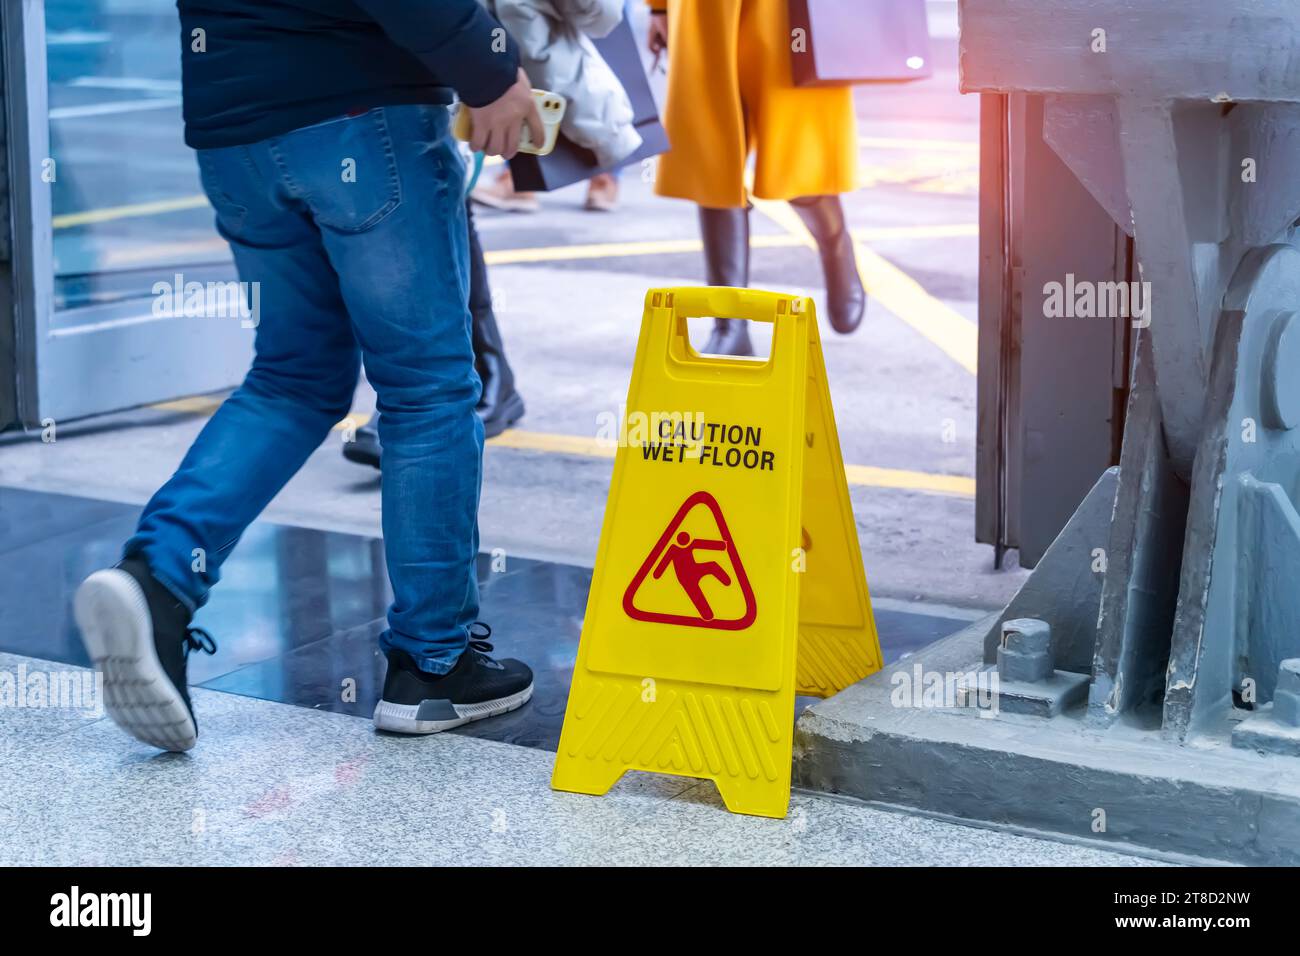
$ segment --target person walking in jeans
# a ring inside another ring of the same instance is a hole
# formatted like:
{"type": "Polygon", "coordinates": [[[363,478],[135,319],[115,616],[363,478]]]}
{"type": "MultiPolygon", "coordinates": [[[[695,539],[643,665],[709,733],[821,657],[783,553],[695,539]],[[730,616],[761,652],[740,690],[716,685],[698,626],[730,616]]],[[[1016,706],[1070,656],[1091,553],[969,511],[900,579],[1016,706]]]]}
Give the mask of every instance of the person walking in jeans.
{"type": "Polygon", "coordinates": [[[513,42],[475,0],[278,0],[179,0],[186,142],[197,150],[202,181],[243,282],[258,284],[260,304],[252,368],[200,433],[174,475],[149,501],[117,567],[91,574],[75,596],[75,617],[94,664],[103,671],[106,711],[128,733],[163,750],[189,750],[198,736],[186,680],[186,657],[192,649],[216,650],[210,636],[190,624],[243,532],[348,412],[363,361],[381,413],[383,533],[394,600],[380,641],[389,669],[374,721],[381,730],[428,734],[519,707],[532,695],[532,672],[519,661],[493,659],[477,616],[476,551],[483,429],[474,409],[481,393],[471,345],[463,163],[449,136],[448,106],[454,91],[471,111],[474,149],[510,157],[526,122],[536,142],[544,136],[513,42]]]}
{"type": "MultiPolygon", "coordinates": [[[[469,282],[468,305],[471,314],[472,340],[476,369],[483,388],[475,411],[483,424],[485,440],[496,437],[520,419],[525,411],[523,399],[516,388],[514,374],[506,356],[502,334],[497,323],[484,254],[474,222],[472,205],[467,199],[465,203],[469,256],[469,282]]],[[[377,468],[381,467],[382,450],[377,415],[356,430],[353,440],[342,442],[342,453],[347,460],[377,468]]]]}

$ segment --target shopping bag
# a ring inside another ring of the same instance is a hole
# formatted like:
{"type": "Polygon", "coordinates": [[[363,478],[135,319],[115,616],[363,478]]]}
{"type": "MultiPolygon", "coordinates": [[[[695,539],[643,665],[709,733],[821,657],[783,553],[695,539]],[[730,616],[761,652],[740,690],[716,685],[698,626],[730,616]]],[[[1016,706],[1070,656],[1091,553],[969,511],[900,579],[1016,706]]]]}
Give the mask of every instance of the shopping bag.
{"type": "Polygon", "coordinates": [[[515,190],[524,192],[549,191],[586,180],[597,174],[633,164],[667,151],[669,144],[642,64],[636,39],[629,23],[625,18],[609,35],[594,41],[596,48],[622,84],[629,97],[633,110],[635,128],[642,138],[642,145],[630,155],[614,164],[601,166],[591,151],[570,141],[561,133],[555,148],[549,155],[542,157],[518,154],[509,162],[515,190]]]}
{"type": "Polygon", "coordinates": [[[932,68],[925,0],[790,0],[790,24],[792,36],[792,76],[796,86],[823,86],[910,81],[931,77],[932,68]]]}

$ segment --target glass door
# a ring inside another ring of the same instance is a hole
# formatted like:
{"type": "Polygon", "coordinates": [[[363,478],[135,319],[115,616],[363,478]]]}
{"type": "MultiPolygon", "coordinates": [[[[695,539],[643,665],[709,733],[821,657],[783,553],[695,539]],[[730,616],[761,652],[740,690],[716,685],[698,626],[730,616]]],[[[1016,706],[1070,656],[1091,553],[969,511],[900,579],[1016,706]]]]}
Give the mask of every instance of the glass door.
{"type": "Polygon", "coordinates": [[[182,140],[179,21],[173,0],[6,0],[2,5],[11,236],[15,418],[30,427],[226,388],[240,381],[250,361],[255,316],[245,289],[239,287],[227,247],[214,231],[212,211],[202,193],[194,157],[182,140]]]}

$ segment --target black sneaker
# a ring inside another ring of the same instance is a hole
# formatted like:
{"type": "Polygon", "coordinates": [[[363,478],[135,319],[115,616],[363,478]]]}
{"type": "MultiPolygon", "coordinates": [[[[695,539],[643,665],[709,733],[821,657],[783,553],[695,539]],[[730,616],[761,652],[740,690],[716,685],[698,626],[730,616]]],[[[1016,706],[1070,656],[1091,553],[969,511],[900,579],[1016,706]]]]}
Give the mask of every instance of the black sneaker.
{"type": "Polygon", "coordinates": [[[355,463],[369,465],[377,469],[381,467],[381,447],[378,434],[377,417],[356,430],[352,441],[343,442],[343,454],[346,459],[355,463]]]}
{"type": "Polygon", "coordinates": [[[528,666],[514,659],[496,660],[487,655],[493,648],[486,640],[492,631],[485,625],[477,623],[473,627],[483,629],[478,634],[472,631],[469,644],[453,669],[445,675],[434,675],[420,670],[408,653],[393,649],[388,654],[388,666],[382,698],[376,707],[373,719],[377,729],[408,734],[432,734],[478,720],[506,713],[520,707],[530,699],[533,689],[533,674],[528,666]]]}
{"type": "Polygon", "coordinates": [[[79,587],[74,598],[74,615],[94,667],[102,672],[105,710],[113,721],[139,740],[166,751],[187,751],[197,742],[197,727],[187,689],[186,662],[191,649],[215,653],[215,643],[207,631],[189,626],[191,616],[187,607],[153,577],[142,558],[125,558],[117,567],[92,573],[79,587]]]}

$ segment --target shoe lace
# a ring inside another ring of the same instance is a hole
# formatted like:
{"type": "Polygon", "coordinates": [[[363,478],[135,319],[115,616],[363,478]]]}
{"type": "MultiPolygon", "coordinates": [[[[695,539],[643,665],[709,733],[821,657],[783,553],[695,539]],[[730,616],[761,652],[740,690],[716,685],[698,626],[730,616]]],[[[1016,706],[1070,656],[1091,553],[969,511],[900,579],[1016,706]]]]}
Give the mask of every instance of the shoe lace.
{"type": "Polygon", "coordinates": [[[215,654],[217,647],[215,640],[204,628],[190,626],[186,629],[185,642],[186,656],[192,651],[202,651],[210,655],[215,654]]]}
{"type": "Polygon", "coordinates": [[[495,649],[488,639],[491,637],[491,627],[484,622],[476,621],[469,626],[469,634],[468,647],[486,658],[495,649]]]}

